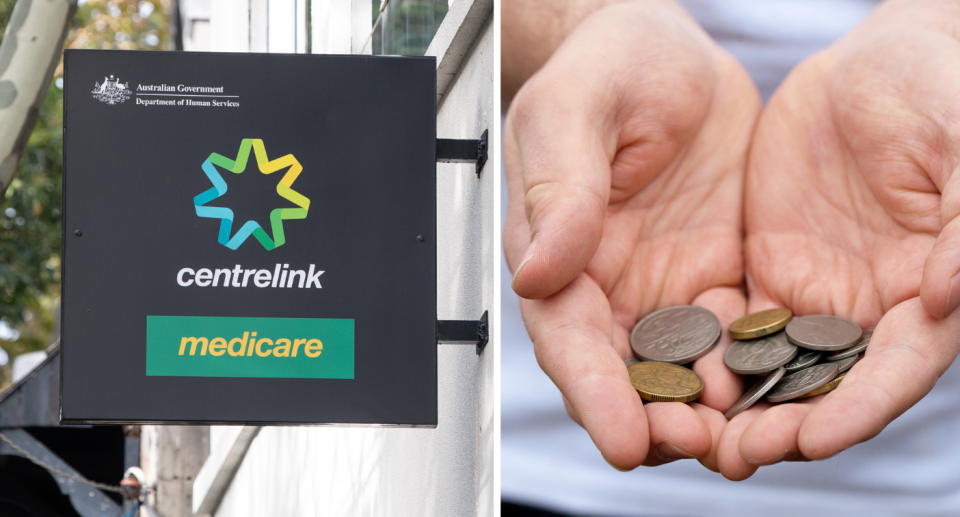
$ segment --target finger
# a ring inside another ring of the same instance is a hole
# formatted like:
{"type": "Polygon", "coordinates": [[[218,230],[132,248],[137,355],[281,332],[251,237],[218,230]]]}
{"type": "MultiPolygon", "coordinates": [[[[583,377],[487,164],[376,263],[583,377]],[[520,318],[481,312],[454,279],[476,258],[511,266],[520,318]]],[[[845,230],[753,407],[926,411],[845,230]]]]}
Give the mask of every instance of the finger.
{"type": "Polygon", "coordinates": [[[881,432],[886,425],[913,405],[929,392],[960,352],[960,341],[956,337],[960,331],[960,312],[955,312],[941,321],[928,315],[917,298],[912,298],[892,308],[879,322],[864,356],[847,374],[838,388],[826,395],[804,421],[799,434],[799,449],[806,458],[823,459],[834,455],[846,448],[871,438],[881,432]]]}
{"type": "Polygon", "coordinates": [[[920,289],[920,298],[925,309],[934,318],[943,319],[955,311],[960,304],[960,216],[949,222],[941,231],[931,251],[925,261],[920,289]]]}
{"type": "MultiPolygon", "coordinates": [[[[650,434],[650,447],[648,455],[642,466],[656,466],[682,459],[699,459],[707,468],[716,471],[715,446],[727,421],[722,414],[701,404],[694,403],[689,406],[678,403],[649,403],[644,406],[649,424],[650,434]]],[[[573,406],[563,397],[564,405],[569,417],[582,427],[582,423],[573,406]]]]}
{"type": "Polygon", "coordinates": [[[712,445],[711,430],[699,412],[686,404],[675,402],[652,402],[644,406],[649,424],[650,446],[648,456],[644,462],[643,466],[655,466],[675,461],[679,459],[695,459],[705,457],[710,453],[712,445]]]}
{"type": "Polygon", "coordinates": [[[928,59],[923,60],[915,73],[898,78],[907,82],[910,89],[901,91],[924,91],[922,96],[909,96],[901,102],[909,103],[913,111],[923,115],[913,122],[920,130],[898,124],[901,128],[884,135],[889,142],[901,141],[902,135],[926,135],[932,141],[913,142],[910,136],[902,145],[913,151],[925,148],[939,149],[934,153],[920,151],[917,155],[906,153],[909,159],[923,168],[940,193],[939,211],[924,212],[925,229],[930,233],[939,232],[935,243],[925,261],[919,296],[927,312],[935,318],[942,319],[953,313],[960,304],[960,168],[956,165],[960,156],[960,147],[953,143],[960,125],[955,101],[960,93],[960,73],[952,69],[944,73],[943,64],[955,62],[960,56],[960,46],[954,44],[945,47],[928,59]]]}
{"type": "Polygon", "coordinates": [[[505,126],[504,137],[504,169],[507,191],[507,211],[504,219],[503,238],[504,255],[510,272],[515,273],[532,238],[524,207],[524,196],[522,168],[519,156],[519,146],[515,137],[515,133],[505,126]]]}
{"type": "MultiPolygon", "coordinates": [[[[648,420],[650,432],[650,449],[643,466],[656,466],[682,459],[699,459],[705,465],[713,465],[712,470],[716,471],[715,446],[727,421],[722,414],[701,404],[659,403],[648,403],[643,406],[648,420]]],[[[565,395],[562,400],[569,417],[579,425],[583,426],[579,416],[565,395]]]]}
{"type": "Polygon", "coordinates": [[[754,289],[750,288],[749,271],[747,273],[748,291],[750,295],[745,314],[751,314],[765,310],[783,307],[783,304],[777,303],[770,298],[758,289],[754,289]]]}
{"type": "Polygon", "coordinates": [[[759,467],[748,463],[741,457],[739,445],[743,433],[750,424],[754,420],[765,410],[771,406],[766,403],[758,403],[736,416],[726,424],[718,442],[717,451],[717,466],[721,474],[728,479],[735,481],[739,481],[749,478],[759,467]]]}
{"type": "Polygon", "coordinates": [[[726,330],[732,322],[745,314],[746,301],[741,288],[722,287],[709,290],[703,293],[694,300],[693,304],[709,309],[719,318],[721,326],[721,336],[718,345],[705,356],[694,363],[693,370],[700,376],[704,383],[703,392],[698,401],[703,404],[718,411],[725,411],[742,395],[744,387],[742,377],[730,371],[724,363],[723,357],[732,340],[726,330]]]}
{"type": "Polygon", "coordinates": [[[775,406],[763,412],[752,421],[744,431],[739,441],[739,452],[744,461],[753,466],[769,465],[782,461],[796,459],[800,454],[798,443],[799,430],[804,420],[813,408],[815,404],[804,401],[793,403],[788,403],[775,406]]]}
{"type": "Polygon", "coordinates": [[[700,463],[710,470],[720,473],[717,456],[720,439],[727,424],[727,421],[723,414],[716,410],[699,403],[694,403],[689,406],[699,414],[709,428],[711,436],[711,447],[708,454],[699,458],[700,463]]]}
{"type": "Polygon", "coordinates": [[[630,382],[623,360],[612,346],[612,323],[609,305],[603,292],[585,275],[580,275],[557,294],[544,300],[521,300],[521,308],[526,325],[534,344],[534,350],[539,364],[559,389],[572,410],[608,463],[622,471],[636,468],[647,456],[650,443],[647,420],[641,400],[630,382]]]}
{"type": "Polygon", "coordinates": [[[583,427],[583,424],[581,420],[572,405],[566,397],[562,396],[563,401],[565,409],[568,415],[574,422],[583,427]]]}
{"type": "Polygon", "coordinates": [[[505,131],[510,159],[505,161],[508,176],[515,182],[522,178],[522,197],[511,201],[511,218],[520,215],[518,201],[523,200],[524,215],[529,225],[526,243],[519,237],[507,245],[514,256],[519,248],[524,250],[517,263],[512,287],[523,298],[540,299],[555,293],[581,272],[599,245],[609,190],[610,173],[603,135],[610,132],[604,127],[602,108],[595,103],[581,100],[589,94],[573,83],[564,87],[535,78],[527,84],[511,105],[507,117],[505,131]]]}

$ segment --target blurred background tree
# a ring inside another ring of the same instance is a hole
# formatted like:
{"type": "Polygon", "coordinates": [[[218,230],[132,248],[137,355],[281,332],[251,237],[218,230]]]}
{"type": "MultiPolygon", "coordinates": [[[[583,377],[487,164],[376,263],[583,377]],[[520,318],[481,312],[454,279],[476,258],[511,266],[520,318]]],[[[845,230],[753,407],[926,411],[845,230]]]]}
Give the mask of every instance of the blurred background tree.
{"type": "MultiPolygon", "coordinates": [[[[0,350],[0,391],[10,383],[12,359],[23,353],[45,349],[58,338],[58,304],[60,293],[61,249],[63,73],[61,60],[38,116],[37,122],[19,164],[15,178],[5,193],[0,210],[0,350]]],[[[170,0],[81,0],[65,42],[65,48],[143,50],[158,50],[167,48],[170,0]]],[[[17,0],[0,0],[0,31],[5,31],[17,0]]]]}

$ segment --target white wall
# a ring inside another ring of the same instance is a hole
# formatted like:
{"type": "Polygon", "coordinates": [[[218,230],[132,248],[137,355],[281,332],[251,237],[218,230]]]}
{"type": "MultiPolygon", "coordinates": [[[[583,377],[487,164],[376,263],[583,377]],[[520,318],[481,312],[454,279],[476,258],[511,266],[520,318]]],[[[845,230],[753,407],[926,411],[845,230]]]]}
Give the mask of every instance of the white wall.
{"type": "MultiPolygon", "coordinates": [[[[351,54],[351,16],[352,0],[315,0],[312,4],[311,20],[312,24],[312,52],[324,54],[351,54]]],[[[370,6],[366,17],[369,18],[370,6]]]]}
{"type": "Polygon", "coordinates": [[[251,17],[252,4],[265,3],[266,0],[259,2],[255,0],[211,0],[210,11],[209,31],[210,35],[209,49],[216,52],[245,52],[250,51],[251,25],[257,25],[251,17]]]}
{"type": "Polygon", "coordinates": [[[209,51],[211,42],[210,23],[210,0],[180,0],[180,13],[182,24],[183,51],[209,51]]]}
{"type": "MultiPolygon", "coordinates": [[[[469,345],[438,345],[439,419],[437,429],[264,427],[254,441],[215,515],[219,517],[327,515],[336,516],[461,516],[494,514],[494,366],[498,360],[499,343],[492,340],[481,355],[469,345]]],[[[491,159],[478,180],[473,165],[437,164],[438,237],[438,319],[476,319],[487,309],[495,326],[494,268],[497,263],[494,238],[495,160],[491,159]]],[[[493,65],[494,33],[490,17],[439,108],[437,119],[438,137],[472,139],[493,126],[493,65]]],[[[216,438],[221,431],[214,428],[211,435],[211,458],[223,444],[216,438]]]]}
{"type": "Polygon", "coordinates": [[[218,52],[264,52],[305,53],[307,46],[307,17],[306,0],[210,0],[210,50],[218,52]]]}
{"type": "MultiPolygon", "coordinates": [[[[438,319],[473,319],[489,309],[491,326],[499,326],[499,314],[495,312],[494,269],[499,262],[498,244],[494,237],[494,181],[497,161],[491,155],[478,181],[472,165],[438,164],[438,233],[440,237],[438,257],[438,319]]],[[[492,14],[477,39],[477,43],[465,60],[452,87],[448,90],[439,108],[437,122],[438,138],[474,139],[486,129],[493,135],[495,122],[493,73],[494,59],[494,36],[492,14]]],[[[497,466],[494,462],[495,440],[495,365],[499,363],[499,342],[492,338],[497,334],[491,328],[491,340],[483,354],[472,361],[476,365],[475,438],[475,447],[468,452],[476,455],[476,515],[494,515],[498,494],[493,486],[497,466]]],[[[445,366],[441,355],[441,373],[445,366]]],[[[450,389],[441,384],[439,390],[450,389]]],[[[456,515],[450,512],[436,515],[456,515]]],[[[471,380],[467,376],[461,382],[471,380]]]]}

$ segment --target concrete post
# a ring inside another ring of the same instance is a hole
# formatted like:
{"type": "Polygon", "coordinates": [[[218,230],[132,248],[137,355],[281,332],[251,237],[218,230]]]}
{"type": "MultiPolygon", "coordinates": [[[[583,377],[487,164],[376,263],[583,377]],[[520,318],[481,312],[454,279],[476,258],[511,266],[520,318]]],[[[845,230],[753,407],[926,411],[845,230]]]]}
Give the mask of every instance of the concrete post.
{"type": "Polygon", "coordinates": [[[146,474],[148,486],[155,486],[156,490],[149,494],[147,501],[161,517],[193,517],[192,505],[193,483],[209,453],[209,427],[201,426],[151,426],[143,425],[141,429],[141,467],[146,474]]]}

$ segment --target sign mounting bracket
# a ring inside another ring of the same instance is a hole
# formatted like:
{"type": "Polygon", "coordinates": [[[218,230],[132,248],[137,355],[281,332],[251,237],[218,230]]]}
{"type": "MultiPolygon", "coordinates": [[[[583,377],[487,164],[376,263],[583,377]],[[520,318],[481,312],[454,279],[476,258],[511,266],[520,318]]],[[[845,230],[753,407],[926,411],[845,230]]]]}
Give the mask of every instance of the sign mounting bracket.
{"type": "Polygon", "coordinates": [[[438,138],[436,141],[436,161],[439,163],[476,163],[475,171],[479,180],[481,171],[488,157],[488,130],[484,130],[479,140],[465,139],[442,139],[438,138]]]}
{"type": "Polygon", "coordinates": [[[438,344],[471,344],[476,345],[478,354],[482,352],[489,339],[488,311],[485,311],[479,320],[437,320],[437,340],[438,344]]]}

